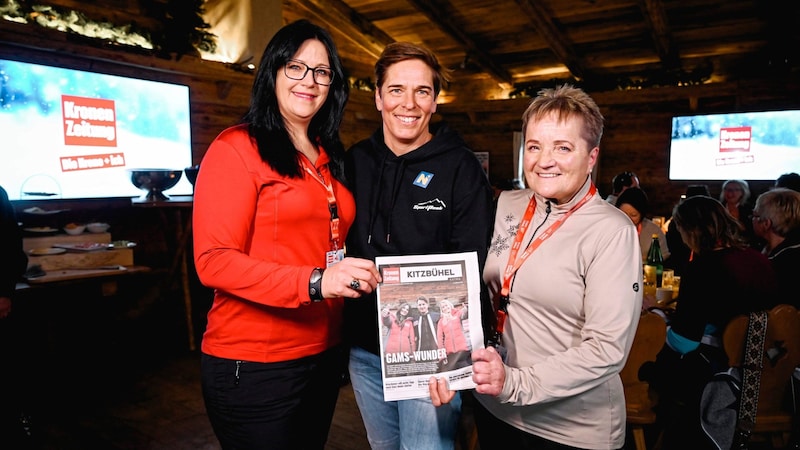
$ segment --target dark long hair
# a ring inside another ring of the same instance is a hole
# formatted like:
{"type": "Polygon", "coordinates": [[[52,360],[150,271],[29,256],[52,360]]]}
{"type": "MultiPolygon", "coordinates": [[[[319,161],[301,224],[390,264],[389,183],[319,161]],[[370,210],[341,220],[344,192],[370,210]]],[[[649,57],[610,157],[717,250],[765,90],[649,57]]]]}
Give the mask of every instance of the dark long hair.
{"type": "Polygon", "coordinates": [[[719,247],[745,247],[741,234],[743,227],[727,210],[718,200],[706,196],[695,196],[686,199],[673,209],[673,219],[678,227],[686,236],[681,236],[688,239],[687,246],[697,253],[707,252],[719,247]]]}
{"type": "Polygon", "coordinates": [[[308,136],[312,143],[320,144],[331,157],[330,170],[337,179],[343,179],[342,162],[344,148],[339,135],[339,128],[349,93],[349,85],[335,43],[328,31],[304,19],[283,26],[273,37],[264,50],[252,89],[250,106],[240,122],[248,124],[249,135],[255,140],[261,157],[272,169],[285,176],[292,177],[302,177],[302,168],[298,153],[291,141],[278,105],[276,93],[276,78],[288,60],[292,59],[304,42],[312,39],[320,41],[326,48],[334,76],[325,102],[311,120],[308,129],[308,136]]]}

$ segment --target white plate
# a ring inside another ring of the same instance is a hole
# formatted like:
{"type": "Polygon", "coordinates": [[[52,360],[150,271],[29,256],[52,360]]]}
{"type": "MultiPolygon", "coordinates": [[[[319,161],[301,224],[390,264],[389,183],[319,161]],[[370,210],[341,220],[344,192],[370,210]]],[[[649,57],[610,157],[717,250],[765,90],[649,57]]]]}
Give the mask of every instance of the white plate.
{"type": "Polygon", "coordinates": [[[72,251],[84,252],[88,252],[108,249],[108,243],[86,242],[81,242],[79,243],[68,243],[54,244],[53,247],[59,248],[72,251]]]}
{"type": "Polygon", "coordinates": [[[59,248],[36,248],[29,250],[29,254],[33,256],[40,256],[55,255],[65,253],[67,249],[59,248]]]}
{"type": "Polygon", "coordinates": [[[23,231],[33,233],[53,233],[58,232],[58,229],[50,227],[32,227],[28,228],[24,228],[23,231]]]}
{"type": "Polygon", "coordinates": [[[30,208],[24,209],[23,212],[30,214],[41,215],[45,215],[56,214],[64,211],[68,211],[66,209],[62,210],[46,210],[39,207],[32,207],[30,208]]]}

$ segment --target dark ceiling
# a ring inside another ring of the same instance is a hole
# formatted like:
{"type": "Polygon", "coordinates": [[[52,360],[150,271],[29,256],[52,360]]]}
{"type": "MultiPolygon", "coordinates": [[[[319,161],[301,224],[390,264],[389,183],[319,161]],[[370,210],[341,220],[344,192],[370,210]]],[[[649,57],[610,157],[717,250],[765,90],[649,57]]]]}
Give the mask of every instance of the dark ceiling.
{"type": "Polygon", "coordinates": [[[616,89],[719,82],[772,75],[796,75],[800,66],[800,26],[796,22],[800,12],[800,0],[409,0],[283,0],[283,18],[287,22],[303,17],[319,23],[332,31],[348,68],[355,78],[370,79],[373,65],[383,47],[391,41],[412,41],[422,43],[436,52],[444,64],[454,70],[454,78],[459,85],[473,89],[477,97],[491,97],[500,86],[513,93],[558,81],[572,81],[596,91],[616,89]]]}

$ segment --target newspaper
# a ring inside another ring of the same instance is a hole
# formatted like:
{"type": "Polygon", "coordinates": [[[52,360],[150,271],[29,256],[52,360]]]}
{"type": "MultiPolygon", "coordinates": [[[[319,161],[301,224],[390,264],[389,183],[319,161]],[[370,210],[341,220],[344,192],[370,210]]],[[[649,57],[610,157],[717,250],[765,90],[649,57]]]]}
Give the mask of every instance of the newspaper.
{"type": "Polygon", "coordinates": [[[483,331],[481,326],[480,275],[476,251],[464,253],[376,257],[376,264],[383,278],[377,289],[378,327],[382,364],[384,399],[388,401],[429,397],[428,383],[431,376],[446,377],[451,390],[473,389],[471,351],[483,347],[483,331]]]}

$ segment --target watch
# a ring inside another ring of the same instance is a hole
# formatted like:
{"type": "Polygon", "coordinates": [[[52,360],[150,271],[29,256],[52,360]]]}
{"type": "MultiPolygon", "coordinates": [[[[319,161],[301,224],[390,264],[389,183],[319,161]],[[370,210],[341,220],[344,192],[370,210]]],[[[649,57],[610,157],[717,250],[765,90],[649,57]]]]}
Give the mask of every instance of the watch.
{"type": "Polygon", "coordinates": [[[321,282],[324,269],[318,268],[314,268],[309,279],[309,287],[308,287],[310,299],[315,302],[319,302],[323,300],[323,296],[321,290],[321,282]]]}

